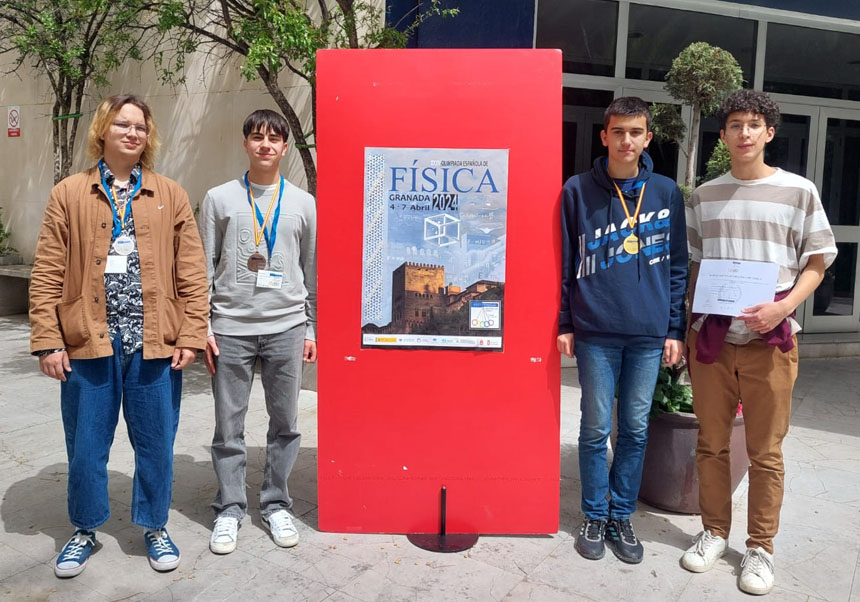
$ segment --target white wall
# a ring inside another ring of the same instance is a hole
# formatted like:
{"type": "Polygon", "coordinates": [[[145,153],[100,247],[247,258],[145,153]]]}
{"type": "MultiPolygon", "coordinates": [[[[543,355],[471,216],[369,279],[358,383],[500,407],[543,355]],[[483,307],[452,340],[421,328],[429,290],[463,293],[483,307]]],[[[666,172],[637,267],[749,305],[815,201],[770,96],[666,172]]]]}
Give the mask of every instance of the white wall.
{"type": "MultiPolygon", "coordinates": [[[[78,133],[73,173],[90,165],[85,155],[86,134],[94,109],[103,97],[118,93],[134,93],[143,96],[153,111],[163,144],[155,165],[157,171],[178,181],[186,189],[195,207],[209,188],[242,174],[247,167],[247,159],[242,150],[241,124],[248,113],[259,108],[278,109],[261,83],[245,81],[239,73],[240,60],[217,60],[200,54],[189,59],[186,85],[175,88],[158,83],[152,64],[129,61],[104,90],[92,90],[85,102],[78,133]]],[[[5,127],[0,132],[0,204],[13,246],[23,254],[26,262],[32,262],[37,237],[47,199],[52,186],[53,160],[51,138],[51,114],[52,98],[47,81],[30,70],[22,69],[18,75],[0,75],[0,112],[5,123],[8,106],[21,106],[21,137],[9,138],[5,127]]],[[[305,123],[310,123],[310,89],[300,78],[284,76],[281,87],[293,102],[305,123]]],[[[305,176],[298,153],[292,148],[281,165],[284,175],[297,185],[305,187],[305,176]]],[[[0,64],[0,74],[8,71],[8,65],[0,64]]]]}

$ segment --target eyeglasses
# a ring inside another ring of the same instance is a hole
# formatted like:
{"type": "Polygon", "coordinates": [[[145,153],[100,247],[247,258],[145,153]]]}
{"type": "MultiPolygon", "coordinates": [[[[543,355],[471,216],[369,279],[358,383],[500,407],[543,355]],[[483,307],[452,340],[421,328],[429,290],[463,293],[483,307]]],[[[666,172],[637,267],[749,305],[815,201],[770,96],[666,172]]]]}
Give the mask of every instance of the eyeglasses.
{"type": "Polygon", "coordinates": [[[146,137],[148,133],[148,129],[146,125],[140,124],[132,124],[125,122],[114,122],[110,125],[112,125],[118,133],[125,134],[129,133],[131,130],[135,130],[138,135],[146,137]]]}

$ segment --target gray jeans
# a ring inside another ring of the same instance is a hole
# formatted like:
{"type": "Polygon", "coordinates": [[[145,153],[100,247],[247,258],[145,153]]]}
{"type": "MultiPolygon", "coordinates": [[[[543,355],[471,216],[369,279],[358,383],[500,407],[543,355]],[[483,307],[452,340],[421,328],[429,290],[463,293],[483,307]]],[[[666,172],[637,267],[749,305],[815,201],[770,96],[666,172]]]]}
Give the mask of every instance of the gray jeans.
{"type": "Polygon", "coordinates": [[[220,354],[216,360],[216,373],[212,380],[215,409],[215,429],[211,449],[212,459],[218,482],[218,491],[212,504],[217,515],[232,516],[241,520],[247,512],[246,477],[246,453],[244,426],[256,362],[259,357],[261,365],[261,377],[269,420],[265,469],[260,495],[261,515],[266,516],[280,509],[288,509],[293,505],[288,493],[287,480],[297,458],[300,447],[300,434],[297,430],[298,396],[300,392],[305,325],[303,324],[284,332],[270,335],[244,336],[215,335],[220,354]]]}

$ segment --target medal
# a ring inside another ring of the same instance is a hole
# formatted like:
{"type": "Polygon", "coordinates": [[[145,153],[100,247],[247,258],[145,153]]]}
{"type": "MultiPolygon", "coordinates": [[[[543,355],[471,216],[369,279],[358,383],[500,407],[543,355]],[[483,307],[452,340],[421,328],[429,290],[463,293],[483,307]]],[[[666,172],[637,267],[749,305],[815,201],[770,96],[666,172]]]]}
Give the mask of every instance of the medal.
{"type": "Polygon", "coordinates": [[[134,241],[130,236],[123,234],[116,238],[113,244],[113,250],[119,255],[125,256],[129,255],[134,251],[135,247],[134,241]]]}
{"type": "Polygon", "coordinates": [[[627,218],[628,226],[632,233],[626,237],[623,242],[623,248],[629,255],[634,255],[639,253],[639,240],[636,234],[636,226],[644,195],[646,185],[643,181],[636,207],[633,214],[631,216],[621,191],[617,183],[613,180],[614,185],[622,205],[622,207],[627,218]]]}
{"type": "MultiPolygon", "coordinates": [[[[276,203],[275,199],[276,195],[273,193],[266,215],[263,216],[256,204],[248,177],[248,172],[245,172],[244,179],[247,191],[248,201],[252,208],[252,220],[254,228],[254,238],[257,249],[264,237],[266,241],[269,257],[272,255],[277,234],[277,226],[279,218],[284,185],[284,177],[280,176],[276,203]],[[268,232],[266,226],[274,207],[274,213],[268,232]]],[[[248,260],[248,267],[253,273],[266,268],[267,261],[258,251],[252,254],[248,260]]]]}
{"type": "Polygon", "coordinates": [[[257,272],[260,270],[265,268],[267,262],[264,256],[257,252],[255,252],[249,257],[247,261],[248,269],[253,272],[257,272]]]}
{"type": "Polygon", "coordinates": [[[631,255],[637,254],[639,251],[639,239],[635,234],[631,234],[623,240],[623,247],[626,252],[631,255]]]}

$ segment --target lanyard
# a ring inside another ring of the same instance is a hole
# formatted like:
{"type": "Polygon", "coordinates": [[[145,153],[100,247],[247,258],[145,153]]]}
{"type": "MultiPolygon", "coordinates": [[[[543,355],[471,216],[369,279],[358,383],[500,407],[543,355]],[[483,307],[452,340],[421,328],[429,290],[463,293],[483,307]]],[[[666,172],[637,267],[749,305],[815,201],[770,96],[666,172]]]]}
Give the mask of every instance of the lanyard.
{"type": "Polygon", "coordinates": [[[620,201],[628,222],[628,227],[634,232],[640,211],[644,195],[646,184],[643,182],[636,207],[632,216],[629,211],[621,191],[616,182],[613,179],[612,182],[619,196],[620,201]]]}
{"type": "Polygon", "coordinates": [[[119,200],[117,195],[113,186],[109,187],[104,176],[104,171],[100,169],[102,185],[111,206],[113,222],[112,237],[114,239],[120,234],[131,211],[131,201],[141,188],[142,182],[142,175],[138,179],[129,197],[124,206],[123,214],[120,218],[118,207],[119,200]]]}
{"type": "Polygon", "coordinates": [[[248,177],[248,171],[244,175],[244,181],[246,185],[248,199],[249,203],[253,209],[253,216],[255,243],[258,248],[263,237],[265,237],[267,244],[269,258],[271,258],[275,243],[281,206],[281,202],[284,186],[284,179],[282,175],[280,176],[279,187],[277,198],[277,203],[269,230],[266,230],[266,224],[272,211],[273,206],[275,206],[275,196],[273,193],[265,218],[264,218],[255,201],[253,195],[248,177]]]}

